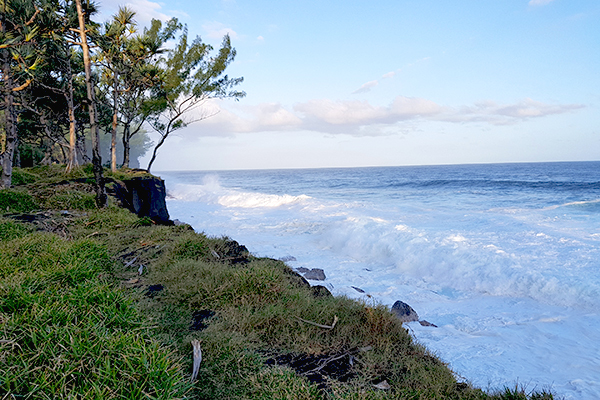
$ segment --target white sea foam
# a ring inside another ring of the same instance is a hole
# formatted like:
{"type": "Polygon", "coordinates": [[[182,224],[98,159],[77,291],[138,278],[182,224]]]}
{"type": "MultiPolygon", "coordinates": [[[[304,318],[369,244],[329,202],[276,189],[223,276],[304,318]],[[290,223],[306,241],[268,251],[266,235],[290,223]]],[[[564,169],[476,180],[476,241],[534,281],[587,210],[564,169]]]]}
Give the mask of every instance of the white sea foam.
{"type": "Polygon", "coordinates": [[[417,339],[443,358],[455,372],[481,387],[499,388],[524,383],[530,388],[552,388],[558,395],[567,399],[600,399],[600,312],[600,215],[597,201],[579,201],[571,195],[557,207],[554,192],[544,204],[543,197],[535,187],[515,198],[497,200],[480,194],[465,198],[462,191],[448,191],[425,197],[417,192],[406,198],[375,190],[356,201],[357,186],[346,194],[331,190],[319,192],[308,174],[297,173],[304,186],[273,173],[266,178],[249,174],[220,176],[208,176],[189,184],[180,176],[165,179],[172,198],[167,201],[171,217],[180,219],[211,235],[228,235],[243,243],[256,255],[288,259],[291,267],[324,268],[327,278],[323,283],[335,293],[390,305],[397,300],[409,302],[422,318],[438,325],[437,329],[408,324],[417,339]],[[279,187],[291,188],[288,193],[280,194],[279,187]],[[365,291],[360,294],[353,286],[365,291]]]}
{"type": "Polygon", "coordinates": [[[204,176],[202,185],[178,184],[173,185],[169,190],[169,194],[170,198],[178,200],[199,202],[216,203],[225,207],[238,208],[275,208],[288,205],[299,204],[311,198],[305,195],[291,196],[286,194],[282,195],[278,195],[240,191],[233,189],[226,189],[220,186],[218,175],[211,175],[204,176]]]}
{"type": "Polygon", "coordinates": [[[219,204],[226,207],[251,208],[272,208],[301,203],[306,200],[310,199],[310,197],[305,195],[296,196],[284,195],[273,195],[253,193],[237,193],[219,197],[219,204]]]}

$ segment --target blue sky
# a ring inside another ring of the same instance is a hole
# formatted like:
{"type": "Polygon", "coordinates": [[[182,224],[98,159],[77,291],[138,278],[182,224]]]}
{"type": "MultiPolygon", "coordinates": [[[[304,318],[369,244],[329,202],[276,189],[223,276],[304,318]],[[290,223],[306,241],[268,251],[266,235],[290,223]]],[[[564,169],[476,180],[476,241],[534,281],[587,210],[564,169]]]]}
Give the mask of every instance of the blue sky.
{"type": "Polygon", "coordinates": [[[228,71],[230,76],[244,76],[242,88],[248,95],[240,101],[214,101],[204,111],[218,114],[179,131],[161,149],[153,170],[343,167],[464,163],[600,160],[600,3],[596,0],[461,0],[303,1],[226,0],[169,2],[100,0],[101,18],[107,18],[125,3],[136,11],[139,25],[146,26],[151,18],[167,19],[174,16],[188,26],[190,33],[217,47],[225,33],[229,33],[238,56],[228,71]]]}

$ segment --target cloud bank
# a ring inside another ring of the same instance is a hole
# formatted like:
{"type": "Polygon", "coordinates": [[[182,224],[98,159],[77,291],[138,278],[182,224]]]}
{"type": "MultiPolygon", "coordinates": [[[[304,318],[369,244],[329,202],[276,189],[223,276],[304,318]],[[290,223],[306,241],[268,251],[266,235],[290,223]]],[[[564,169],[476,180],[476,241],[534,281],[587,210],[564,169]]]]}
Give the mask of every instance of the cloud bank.
{"type": "Polygon", "coordinates": [[[511,125],[538,118],[567,113],[585,107],[580,104],[550,104],[527,98],[511,104],[501,104],[490,100],[478,102],[472,105],[456,107],[443,106],[424,98],[397,96],[388,106],[371,105],[368,101],[317,99],[295,104],[292,108],[287,108],[278,103],[265,103],[253,106],[245,106],[217,101],[210,103],[212,117],[202,122],[201,136],[230,136],[240,133],[275,131],[311,131],[332,134],[341,134],[359,136],[373,136],[386,135],[405,130],[402,124],[408,121],[436,121],[456,124],[479,123],[494,125],[511,125]]]}

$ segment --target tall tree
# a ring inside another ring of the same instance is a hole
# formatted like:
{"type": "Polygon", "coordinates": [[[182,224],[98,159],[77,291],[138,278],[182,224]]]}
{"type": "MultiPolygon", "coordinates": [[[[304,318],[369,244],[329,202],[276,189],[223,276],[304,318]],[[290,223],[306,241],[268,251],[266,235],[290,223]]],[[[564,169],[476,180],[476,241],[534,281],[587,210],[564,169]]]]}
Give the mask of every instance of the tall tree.
{"type": "Polygon", "coordinates": [[[92,80],[92,75],[90,55],[87,37],[87,31],[85,23],[85,15],[81,4],[81,0],[76,0],[77,13],[79,22],[79,29],[75,31],[79,33],[81,40],[79,44],[82,46],[88,102],[88,106],[90,122],[90,131],[92,139],[92,161],[95,180],[96,201],[97,207],[105,207],[107,203],[107,197],[105,189],[102,165],[99,147],[98,122],[96,107],[95,89],[92,80]]]}
{"type": "Polygon", "coordinates": [[[35,42],[40,32],[44,30],[36,21],[37,17],[41,11],[39,1],[23,0],[0,0],[0,56],[3,103],[5,118],[4,124],[5,128],[5,138],[2,169],[2,175],[0,181],[0,188],[7,188],[11,186],[13,161],[18,140],[17,125],[17,111],[15,101],[15,94],[25,89],[31,84],[35,70],[40,63],[39,52],[44,50],[35,42]]]}
{"type": "Polygon", "coordinates": [[[126,89],[120,97],[122,101],[120,105],[123,125],[123,166],[129,167],[130,159],[130,143],[133,137],[140,132],[144,124],[151,115],[157,112],[156,103],[152,89],[160,86],[162,79],[159,56],[165,53],[166,42],[174,38],[175,33],[183,27],[176,19],[172,19],[163,26],[162,22],[158,20],[152,20],[150,28],[145,28],[143,34],[134,36],[128,45],[128,55],[129,59],[127,73],[121,75],[126,89]]]}
{"type": "Polygon", "coordinates": [[[168,51],[167,56],[162,59],[163,73],[163,83],[153,89],[156,100],[152,103],[155,113],[149,118],[149,122],[160,137],[147,168],[149,172],[156,158],[158,150],[172,132],[189,124],[211,116],[200,113],[193,115],[193,111],[201,107],[207,100],[217,98],[232,98],[237,100],[245,96],[245,92],[234,90],[234,87],[243,82],[243,78],[229,78],[224,72],[228,65],[235,59],[236,51],[231,46],[230,38],[227,34],[223,39],[221,47],[215,57],[210,55],[213,47],[205,43],[198,37],[189,43],[187,28],[184,28],[177,44],[174,49],[168,51]]]}
{"type": "MultiPolygon", "coordinates": [[[[62,2],[51,0],[44,12],[39,15],[40,22],[47,29],[50,34],[44,41],[46,50],[43,55],[43,65],[38,70],[38,77],[33,84],[26,102],[30,112],[36,115],[41,129],[51,141],[61,147],[61,152],[67,151],[67,158],[60,161],[67,163],[67,172],[79,163],[76,135],[77,130],[76,105],[74,85],[74,76],[77,70],[83,73],[83,63],[80,67],[74,62],[77,58],[72,46],[76,38],[75,33],[69,29],[78,25],[78,21],[74,3],[67,1],[62,2]],[[65,131],[69,132],[67,142],[65,138],[65,131]]],[[[55,146],[46,146],[48,152],[55,146]]],[[[88,13],[93,10],[88,7],[88,13]]]]}
{"type": "Polygon", "coordinates": [[[118,116],[119,108],[119,96],[129,88],[124,87],[123,79],[133,67],[129,46],[130,37],[135,33],[136,24],[133,18],[135,14],[132,10],[126,7],[120,7],[117,13],[113,16],[111,21],[105,24],[105,32],[97,40],[102,50],[99,57],[104,68],[104,76],[112,93],[112,119],[111,142],[111,168],[113,172],[117,169],[116,150],[117,129],[119,120],[118,116]]]}

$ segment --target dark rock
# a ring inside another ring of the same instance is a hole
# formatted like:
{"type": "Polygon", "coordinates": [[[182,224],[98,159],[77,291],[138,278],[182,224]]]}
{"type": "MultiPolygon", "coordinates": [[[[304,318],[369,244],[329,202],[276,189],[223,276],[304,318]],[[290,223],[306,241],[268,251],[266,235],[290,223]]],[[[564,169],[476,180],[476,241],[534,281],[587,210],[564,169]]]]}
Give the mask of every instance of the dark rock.
{"type": "Polygon", "coordinates": [[[218,258],[228,262],[231,264],[246,264],[250,262],[250,255],[248,249],[244,245],[240,245],[236,240],[227,239],[223,244],[219,245],[213,255],[218,258]]]}
{"type": "Polygon", "coordinates": [[[423,326],[432,327],[436,327],[437,329],[437,326],[436,325],[429,322],[425,320],[419,320],[420,325],[423,326]]]}
{"type": "Polygon", "coordinates": [[[300,273],[305,273],[311,270],[309,269],[304,267],[300,267],[295,269],[300,273]]]}
{"type": "Polygon", "coordinates": [[[208,325],[204,322],[215,315],[214,311],[204,309],[206,310],[197,310],[192,313],[192,320],[190,330],[195,331],[200,331],[206,329],[208,325]]]}
{"type": "Polygon", "coordinates": [[[265,365],[282,366],[286,366],[294,370],[296,373],[305,377],[312,383],[316,383],[319,389],[323,390],[328,388],[328,380],[334,379],[340,382],[346,382],[354,376],[353,369],[353,352],[344,352],[346,353],[313,355],[305,354],[295,354],[291,353],[275,355],[267,359],[265,365]]]}
{"type": "Polygon", "coordinates": [[[313,297],[331,297],[332,295],[330,291],[324,286],[321,285],[311,286],[313,297]]]}
{"type": "Polygon", "coordinates": [[[147,290],[146,295],[147,296],[153,298],[157,294],[164,289],[163,285],[161,284],[158,284],[154,285],[150,285],[147,290]]]}
{"type": "Polygon", "coordinates": [[[293,261],[297,261],[295,257],[291,256],[285,256],[280,258],[280,261],[287,262],[293,261]]]}
{"type": "Polygon", "coordinates": [[[294,271],[290,268],[284,265],[285,269],[284,268],[284,273],[286,274],[288,279],[293,286],[298,287],[310,287],[310,285],[308,281],[301,275],[294,271]]]}
{"type": "Polygon", "coordinates": [[[362,289],[354,286],[350,286],[358,292],[360,293],[364,293],[366,292],[362,289]]]}
{"type": "Polygon", "coordinates": [[[323,270],[318,268],[314,268],[316,269],[312,269],[304,274],[304,277],[309,280],[317,280],[321,281],[326,279],[326,277],[323,270]]]}
{"type": "Polygon", "coordinates": [[[247,257],[249,254],[249,252],[245,245],[240,245],[237,241],[233,240],[227,240],[224,245],[224,256],[227,257],[238,258],[243,257],[247,257]]]}
{"type": "Polygon", "coordinates": [[[412,307],[405,303],[401,301],[396,301],[393,305],[391,310],[393,314],[394,314],[403,322],[407,322],[418,321],[419,319],[418,315],[412,307]]]}
{"type": "Polygon", "coordinates": [[[140,217],[148,217],[158,224],[172,225],[174,223],[170,220],[166,205],[166,191],[164,181],[158,177],[150,176],[136,177],[121,182],[115,181],[115,194],[124,207],[135,213],[140,217]]]}

